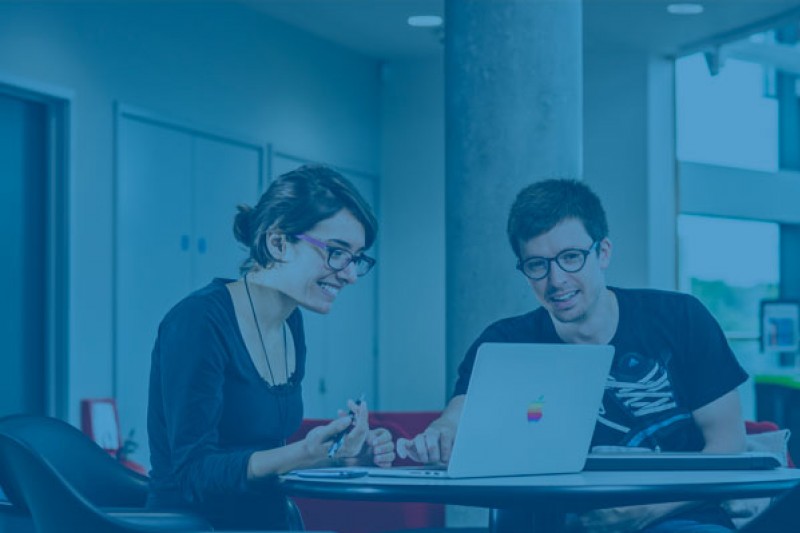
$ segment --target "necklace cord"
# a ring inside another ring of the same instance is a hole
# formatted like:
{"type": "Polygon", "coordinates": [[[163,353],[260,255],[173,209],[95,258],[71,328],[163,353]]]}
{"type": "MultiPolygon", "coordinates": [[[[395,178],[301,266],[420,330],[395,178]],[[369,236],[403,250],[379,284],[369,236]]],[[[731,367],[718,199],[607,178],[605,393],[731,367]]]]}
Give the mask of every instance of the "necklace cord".
{"type": "MultiPolygon", "coordinates": [[[[251,294],[246,273],[244,279],[244,283],[249,303],[260,342],[266,363],[269,376],[273,386],[279,386],[277,383],[273,372],[271,366],[263,335],[261,330],[251,294]]],[[[282,322],[282,328],[286,382],[288,384],[289,379],[288,356],[287,344],[286,323],[282,322]]]]}
{"type": "MultiPolygon", "coordinates": [[[[262,377],[267,386],[276,391],[275,397],[277,404],[279,420],[279,426],[284,433],[286,432],[286,424],[288,417],[288,405],[287,400],[280,391],[284,387],[289,385],[289,378],[288,355],[287,343],[286,322],[282,323],[283,342],[286,383],[280,385],[276,383],[275,377],[271,367],[268,354],[249,287],[246,273],[243,279],[249,303],[262,349],[270,378],[272,382],[271,386],[266,377],[262,377]]],[[[285,439],[282,439],[282,443],[285,444],[285,439]]]]}

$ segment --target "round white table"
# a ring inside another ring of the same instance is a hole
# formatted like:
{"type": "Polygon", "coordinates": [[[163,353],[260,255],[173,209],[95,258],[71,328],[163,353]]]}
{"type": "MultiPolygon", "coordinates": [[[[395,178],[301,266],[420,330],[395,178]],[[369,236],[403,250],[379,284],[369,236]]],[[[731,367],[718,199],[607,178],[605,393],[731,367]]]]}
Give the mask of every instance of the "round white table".
{"type": "MultiPolygon", "coordinates": [[[[291,474],[280,477],[280,486],[289,495],[328,499],[429,502],[473,506],[507,510],[530,521],[534,529],[548,532],[562,530],[566,513],[618,506],[689,500],[717,501],[729,499],[774,496],[800,485],[800,469],[779,469],[774,470],[591,472],[569,474],[461,479],[395,478],[366,476],[350,479],[310,479],[291,474]]],[[[519,530],[519,522],[504,524],[502,520],[494,523],[494,533],[519,530]]]]}

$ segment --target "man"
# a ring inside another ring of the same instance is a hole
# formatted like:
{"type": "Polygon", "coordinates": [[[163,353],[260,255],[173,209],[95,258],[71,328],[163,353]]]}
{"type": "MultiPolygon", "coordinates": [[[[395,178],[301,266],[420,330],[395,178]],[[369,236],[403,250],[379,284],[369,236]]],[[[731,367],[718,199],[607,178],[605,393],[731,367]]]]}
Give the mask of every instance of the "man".
{"type": "MultiPolygon", "coordinates": [[[[605,275],[613,253],[605,213],[598,197],[584,184],[571,180],[546,180],[522,189],[511,209],[508,221],[508,237],[518,260],[517,267],[526,277],[542,307],[529,313],[495,322],[473,343],[460,366],[454,394],[440,418],[412,440],[398,440],[398,454],[422,462],[448,461],[478,347],[484,342],[609,344],[617,348],[591,445],[645,447],[667,451],[697,451],[729,453],[744,451],[744,427],[737,387],[748,378],[729,347],[719,325],[699,301],[688,295],[664,291],[619,289],[606,286],[605,275]]],[[[683,502],[600,510],[581,515],[578,520],[586,531],[726,532],[734,526],[717,505],[683,502]]]]}

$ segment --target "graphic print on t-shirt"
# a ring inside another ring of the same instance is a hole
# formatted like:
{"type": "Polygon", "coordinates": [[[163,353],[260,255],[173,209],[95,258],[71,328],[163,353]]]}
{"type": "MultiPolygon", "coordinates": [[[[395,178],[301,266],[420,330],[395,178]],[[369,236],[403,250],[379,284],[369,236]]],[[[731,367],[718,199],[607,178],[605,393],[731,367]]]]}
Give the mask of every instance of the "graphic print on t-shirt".
{"type": "Polygon", "coordinates": [[[596,432],[594,445],[611,445],[674,449],[678,440],[685,446],[688,426],[692,426],[690,412],[678,406],[669,371],[670,353],[662,353],[658,359],[635,352],[627,352],[616,358],[606,385],[606,390],[597,423],[607,430],[596,432]]]}

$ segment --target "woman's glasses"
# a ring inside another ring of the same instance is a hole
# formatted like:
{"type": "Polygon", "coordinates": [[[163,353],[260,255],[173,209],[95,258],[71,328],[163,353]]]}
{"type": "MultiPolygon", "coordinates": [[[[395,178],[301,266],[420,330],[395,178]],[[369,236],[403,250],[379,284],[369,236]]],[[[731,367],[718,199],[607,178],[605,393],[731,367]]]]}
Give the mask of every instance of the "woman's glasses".
{"type": "Polygon", "coordinates": [[[332,271],[336,272],[346,269],[351,263],[355,266],[356,276],[361,277],[367,274],[375,264],[376,260],[363,254],[355,254],[343,248],[332,246],[324,242],[304,234],[294,236],[327,252],[327,265],[332,271]]]}

